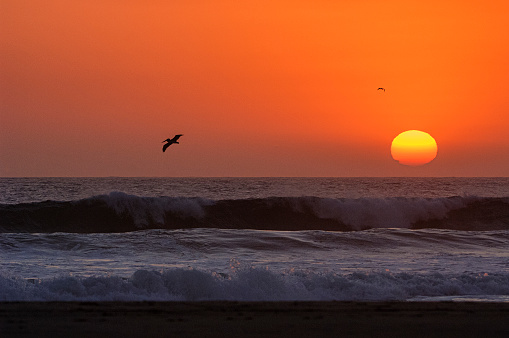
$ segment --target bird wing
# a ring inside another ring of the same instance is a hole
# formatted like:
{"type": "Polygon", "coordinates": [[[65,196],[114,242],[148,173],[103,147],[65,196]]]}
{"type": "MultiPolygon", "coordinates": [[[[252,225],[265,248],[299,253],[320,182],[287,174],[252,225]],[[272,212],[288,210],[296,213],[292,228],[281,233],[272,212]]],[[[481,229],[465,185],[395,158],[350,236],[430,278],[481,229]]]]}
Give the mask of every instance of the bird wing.
{"type": "Polygon", "coordinates": [[[177,134],[179,135],[175,135],[170,141],[171,142],[175,142],[182,136],[184,135],[182,134],[177,134]]]}
{"type": "Polygon", "coordinates": [[[164,153],[165,151],[165,150],[172,144],[168,142],[169,143],[164,144],[162,150],[164,153]]]}

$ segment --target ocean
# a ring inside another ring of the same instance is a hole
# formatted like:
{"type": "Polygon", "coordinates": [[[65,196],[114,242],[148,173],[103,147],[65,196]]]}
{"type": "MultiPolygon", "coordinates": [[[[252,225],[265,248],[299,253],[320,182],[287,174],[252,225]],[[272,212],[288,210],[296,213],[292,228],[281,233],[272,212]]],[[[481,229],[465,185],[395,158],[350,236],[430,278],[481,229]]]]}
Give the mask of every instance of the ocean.
{"type": "Polygon", "coordinates": [[[0,301],[192,301],[223,300],[246,301],[475,301],[509,302],[509,178],[112,178],[0,178],[0,301]]]}

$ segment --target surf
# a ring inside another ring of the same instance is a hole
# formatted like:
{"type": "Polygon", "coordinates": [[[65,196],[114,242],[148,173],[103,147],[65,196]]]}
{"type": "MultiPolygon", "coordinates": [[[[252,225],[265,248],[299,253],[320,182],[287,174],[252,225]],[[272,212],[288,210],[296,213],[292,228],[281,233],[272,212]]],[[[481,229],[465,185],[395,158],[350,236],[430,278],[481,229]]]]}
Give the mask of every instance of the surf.
{"type": "Polygon", "coordinates": [[[148,229],[177,229],[200,228],[274,230],[285,231],[308,230],[341,231],[357,231],[380,228],[394,228],[423,229],[428,228],[475,231],[504,230],[509,229],[509,197],[478,197],[474,196],[429,198],[390,197],[386,198],[327,198],[307,196],[297,197],[275,197],[244,199],[231,199],[215,200],[198,197],[144,197],[117,192],[71,201],[51,201],[11,204],[0,204],[0,232],[6,233],[19,232],[41,233],[52,232],[89,233],[127,232],[148,229]]]}
{"type": "Polygon", "coordinates": [[[415,300],[419,298],[452,297],[486,298],[490,296],[498,301],[506,301],[509,294],[509,275],[505,273],[481,275],[477,274],[416,274],[381,272],[341,274],[330,272],[319,272],[293,270],[284,273],[258,268],[239,268],[227,274],[195,269],[177,268],[165,271],[137,270],[128,279],[115,276],[95,277],[82,277],[64,276],[46,280],[16,278],[0,275],[0,301],[215,301],[219,300],[238,301],[398,301],[415,300]]]}

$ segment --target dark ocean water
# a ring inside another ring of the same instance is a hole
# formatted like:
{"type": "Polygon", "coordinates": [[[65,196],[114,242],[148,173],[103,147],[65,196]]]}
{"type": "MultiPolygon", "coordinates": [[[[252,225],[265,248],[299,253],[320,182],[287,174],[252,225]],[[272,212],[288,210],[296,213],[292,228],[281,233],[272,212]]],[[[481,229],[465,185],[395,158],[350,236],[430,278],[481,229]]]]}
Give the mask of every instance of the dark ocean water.
{"type": "Polygon", "coordinates": [[[454,300],[509,301],[509,178],[11,178],[0,178],[0,301],[75,300],[401,300],[454,300]]]}

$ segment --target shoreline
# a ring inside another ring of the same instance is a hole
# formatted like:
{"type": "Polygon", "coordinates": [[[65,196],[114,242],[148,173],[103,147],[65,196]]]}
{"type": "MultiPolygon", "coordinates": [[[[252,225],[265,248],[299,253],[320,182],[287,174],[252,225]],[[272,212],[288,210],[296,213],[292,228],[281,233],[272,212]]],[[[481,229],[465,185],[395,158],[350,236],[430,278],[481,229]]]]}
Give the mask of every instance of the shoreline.
{"type": "Polygon", "coordinates": [[[0,302],[0,337],[104,337],[108,336],[139,337],[183,337],[187,336],[214,337],[312,337],[343,337],[347,336],[364,337],[382,336],[443,337],[459,336],[468,337],[509,337],[509,303],[477,302],[344,302],[337,301],[311,302],[296,301],[278,302],[198,301],[194,302],[0,302]]]}

